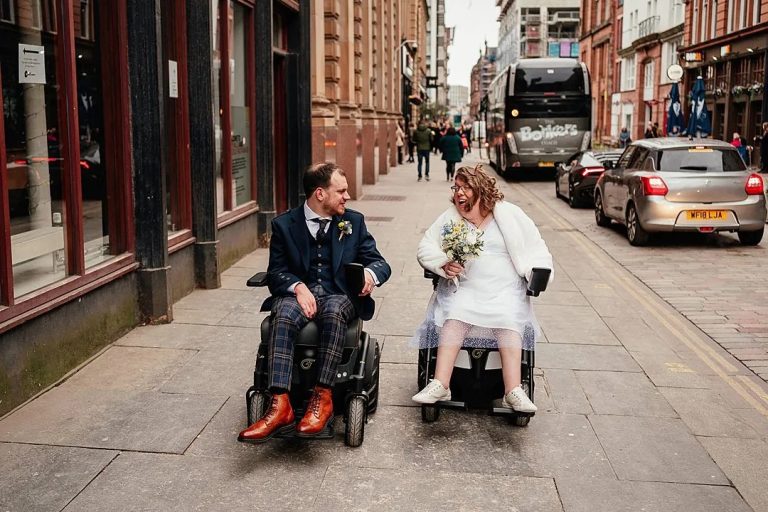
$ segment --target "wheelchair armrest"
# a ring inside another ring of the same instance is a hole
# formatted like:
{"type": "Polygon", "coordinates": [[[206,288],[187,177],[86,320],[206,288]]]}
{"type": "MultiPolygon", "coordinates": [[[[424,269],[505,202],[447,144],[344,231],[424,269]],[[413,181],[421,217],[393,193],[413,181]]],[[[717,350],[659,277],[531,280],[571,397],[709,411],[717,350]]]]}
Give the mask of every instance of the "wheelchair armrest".
{"type": "Polygon", "coordinates": [[[425,269],[424,268],[423,276],[424,274],[424,278],[431,279],[439,279],[439,275],[436,274],[429,270],[425,269]]]}
{"type": "Polygon", "coordinates": [[[268,276],[267,272],[260,272],[249,278],[246,284],[250,287],[260,287],[267,286],[268,282],[268,276]]]}
{"type": "Polygon", "coordinates": [[[532,269],[531,279],[527,286],[526,294],[529,296],[539,296],[540,293],[546,290],[549,279],[551,273],[551,269],[545,268],[539,268],[537,267],[532,269]]]}
{"type": "Polygon", "coordinates": [[[352,296],[357,296],[362,291],[365,284],[365,267],[359,263],[347,263],[344,267],[345,275],[348,291],[352,296]]]}

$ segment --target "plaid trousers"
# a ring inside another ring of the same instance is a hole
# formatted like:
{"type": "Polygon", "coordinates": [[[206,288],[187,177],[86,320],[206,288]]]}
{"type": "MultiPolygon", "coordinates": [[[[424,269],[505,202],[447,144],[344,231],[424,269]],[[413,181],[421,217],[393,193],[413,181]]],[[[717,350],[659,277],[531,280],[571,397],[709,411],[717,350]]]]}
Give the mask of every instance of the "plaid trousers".
{"type": "MultiPolygon", "coordinates": [[[[337,367],[340,361],[348,323],[353,318],[355,311],[354,306],[346,295],[325,295],[323,290],[312,290],[317,302],[317,312],[313,320],[317,323],[320,334],[319,354],[317,362],[320,368],[317,383],[331,387],[335,379],[337,367]]],[[[269,350],[269,387],[290,390],[293,365],[294,343],[300,330],[309,322],[298,303],[294,295],[276,298],[272,308],[272,325],[269,350]]]]}

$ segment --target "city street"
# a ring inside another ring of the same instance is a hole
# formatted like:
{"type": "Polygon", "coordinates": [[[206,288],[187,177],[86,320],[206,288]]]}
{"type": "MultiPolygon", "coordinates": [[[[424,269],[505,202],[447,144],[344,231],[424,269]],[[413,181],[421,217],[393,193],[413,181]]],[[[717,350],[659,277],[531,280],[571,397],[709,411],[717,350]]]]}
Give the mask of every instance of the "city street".
{"type": "MultiPolygon", "coordinates": [[[[756,247],[741,247],[735,235],[663,236],[648,247],[631,247],[621,227],[598,228],[590,209],[571,209],[555,196],[551,180],[501,183],[506,199],[522,207],[536,222],[555,259],[555,281],[534,303],[546,339],[537,346],[535,402],[540,409],[527,427],[515,427],[482,411],[443,411],[437,423],[423,424],[419,408],[410,399],[416,391],[416,352],[407,343],[422,319],[432,288],[415,259],[416,247],[424,231],[449,204],[450,191],[439,156],[432,155],[431,181],[416,182],[416,164],[395,166],[374,185],[365,185],[363,198],[347,205],[366,214],[368,228],[394,271],[389,282],[374,292],[378,311],[365,328],[382,346],[380,406],[366,426],[364,444],[357,449],[344,446],[342,422],[336,421],[336,439],[310,442],[274,440],[259,446],[237,443],[237,433],[246,426],[245,392],[251,382],[266,290],[245,287],[246,278],[267,267],[268,250],[256,250],[223,273],[221,289],[197,290],[173,305],[173,323],[135,328],[53,386],[0,420],[0,511],[381,510],[616,511],[767,511],[768,503],[768,292],[763,284],[768,239],[756,247]]],[[[475,163],[476,151],[466,156],[465,163],[475,163]]]]}

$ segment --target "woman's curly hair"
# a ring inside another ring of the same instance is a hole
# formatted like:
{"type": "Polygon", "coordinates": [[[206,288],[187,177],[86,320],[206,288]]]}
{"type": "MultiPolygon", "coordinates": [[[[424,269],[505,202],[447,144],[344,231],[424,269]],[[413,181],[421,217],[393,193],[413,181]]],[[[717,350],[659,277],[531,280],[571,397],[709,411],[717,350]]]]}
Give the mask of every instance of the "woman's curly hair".
{"type": "Polygon", "coordinates": [[[504,199],[504,194],[498,190],[496,185],[497,180],[486,172],[482,164],[479,164],[474,167],[464,166],[457,170],[454,180],[461,178],[473,191],[479,201],[481,210],[485,212],[492,212],[496,203],[504,199]]]}

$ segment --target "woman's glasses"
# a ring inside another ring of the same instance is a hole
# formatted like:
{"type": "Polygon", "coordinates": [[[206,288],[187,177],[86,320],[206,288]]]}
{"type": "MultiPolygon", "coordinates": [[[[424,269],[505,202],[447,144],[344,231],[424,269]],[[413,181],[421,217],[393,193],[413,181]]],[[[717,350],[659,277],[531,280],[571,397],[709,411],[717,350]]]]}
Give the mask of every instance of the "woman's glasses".
{"type": "Polygon", "coordinates": [[[466,191],[471,190],[471,187],[470,187],[466,185],[462,186],[463,185],[454,185],[449,188],[454,192],[454,193],[460,191],[458,190],[466,191]]]}

